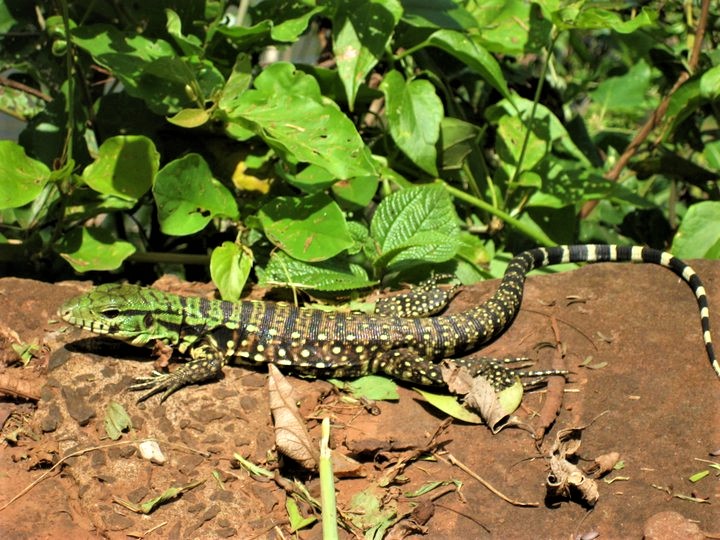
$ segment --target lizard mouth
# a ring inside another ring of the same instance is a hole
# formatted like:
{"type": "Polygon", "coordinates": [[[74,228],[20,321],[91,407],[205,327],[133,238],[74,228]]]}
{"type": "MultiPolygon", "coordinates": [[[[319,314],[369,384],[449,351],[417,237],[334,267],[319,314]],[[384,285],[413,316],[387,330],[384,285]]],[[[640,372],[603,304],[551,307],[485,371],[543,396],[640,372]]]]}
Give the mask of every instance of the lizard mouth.
{"type": "Polygon", "coordinates": [[[64,310],[60,310],[60,317],[66,322],[74,326],[99,334],[106,334],[110,333],[111,329],[108,325],[105,325],[98,321],[95,321],[83,319],[74,315],[70,311],[64,310]]]}

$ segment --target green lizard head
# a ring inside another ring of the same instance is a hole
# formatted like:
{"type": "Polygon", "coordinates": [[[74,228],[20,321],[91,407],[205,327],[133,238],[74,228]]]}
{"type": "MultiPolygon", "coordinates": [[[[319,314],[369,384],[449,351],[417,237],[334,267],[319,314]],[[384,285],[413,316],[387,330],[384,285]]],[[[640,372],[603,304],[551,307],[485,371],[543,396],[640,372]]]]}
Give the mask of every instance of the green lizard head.
{"type": "Polygon", "coordinates": [[[62,305],[59,311],[60,318],[73,325],[100,334],[107,334],[114,338],[140,346],[157,339],[164,340],[167,336],[163,327],[156,318],[155,314],[164,312],[168,307],[168,300],[162,292],[130,284],[105,284],[97,287],[91,291],[73,298],[62,305]]]}

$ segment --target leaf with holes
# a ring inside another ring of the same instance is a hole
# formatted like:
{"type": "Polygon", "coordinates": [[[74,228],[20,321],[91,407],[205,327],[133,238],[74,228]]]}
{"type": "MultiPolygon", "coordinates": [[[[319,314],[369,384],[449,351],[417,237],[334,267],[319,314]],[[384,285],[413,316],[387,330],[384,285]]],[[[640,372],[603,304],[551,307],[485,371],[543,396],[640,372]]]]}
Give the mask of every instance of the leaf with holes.
{"type": "Polygon", "coordinates": [[[202,156],[192,153],[169,163],[158,172],[153,188],[153,193],[158,209],[158,218],[161,229],[166,234],[179,236],[192,234],[201,230],[215,217],[219,216],[237,219],[239,215],[237,205],[229,190],[213,177],[212,172],[202,156]]]}
{"type": "Polygon", "coordinates": [[[368,150],[352,122],[336,105],[322,96],[317,80],[297,70],[293,65],[281,62],[268,66],[255,80],[255,88],[244,92],[234,103],[234,108],[228,111],[229,120],[242,124],[253,131],[269,145],[289,161],[298,161],[317,165],[329,171],[338,178],[345,178],[375,174],[375,166],[368,150]]]}

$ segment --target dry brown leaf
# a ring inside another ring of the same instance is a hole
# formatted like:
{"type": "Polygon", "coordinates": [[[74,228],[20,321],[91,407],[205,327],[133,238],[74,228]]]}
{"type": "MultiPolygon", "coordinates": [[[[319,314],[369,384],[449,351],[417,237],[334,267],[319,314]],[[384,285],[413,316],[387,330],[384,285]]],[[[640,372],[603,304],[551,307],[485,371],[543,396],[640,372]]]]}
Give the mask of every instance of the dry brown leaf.
{"type": "Polygon", "coordinates": [[[620,454],[617,452],[610,452],[596,457],[593,465],[586,469],[586,473],[598,478],[613,470],[615,466],[620,460],[620,454]]]}
{"type": "Polygon", "coordinates": [[[578,497],[581,501],[589,506],[594,506],[599,498],[599,494],[596,482],[590,478],[576,465],[567,459],[576,454],[580,447],[582,433],[591,423],[584,426],[563,429],[558,432],[550,454],[550,470],[546,482],[549,497],[561,497],[571,499],[578,497]]]}
{"type": "Polygon", "coordinates": [[[295,402],[295,392],[290,384],[277,368],[272,364],[268,364],[269,374],[269,401],[274,422],[275,440],[279,451],[296,461],[306,469],[316,469],[319,458],[317,446],[313,444],[301,415],[295,402]]]}
{"type": "Polygon", "coordinates": [[[495,435],[504,428],[518,423],[504,408],[500,402],[495,389],[484,376],[472,377],[468,369],[464,367],[459,367],[450,361],[446,361],[441,364],[441,371],[443,379],[451,392],[463,396],[463,401],[468,408],[479,415],[495,435]]]}
{"type": "Polygon", "coordinates": [[[595,480],[586,476],[576,465],[564,459],[553,455],[550,459],[550,467],[551,471],[546,480],[548,495],[552,498],[563,497],[561,498],[574,499],[577,495],[586,504],[590,506],[594,506],[599,498],[599,494],[595,480]]]}

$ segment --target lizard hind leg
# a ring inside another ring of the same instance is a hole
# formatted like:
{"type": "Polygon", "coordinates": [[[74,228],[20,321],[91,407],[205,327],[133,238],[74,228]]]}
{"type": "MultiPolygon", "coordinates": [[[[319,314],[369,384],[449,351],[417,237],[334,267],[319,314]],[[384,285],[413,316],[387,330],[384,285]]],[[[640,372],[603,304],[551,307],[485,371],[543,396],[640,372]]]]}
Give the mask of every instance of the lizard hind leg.
{"type": "MultiPolygon", "coordinates": [[[[443,378],[440,364],[420,356],[414,351],[410,349],[399,349],[386,352],[379,356],[372,364],[372,371],[386,374],[392,377],[413,383],[429,386],[448,386],[443,378]]],[[[514,385],[519,378],[536,377],[542,378],[553,375],[565,375],[569,372],[556,370],[538,371],[515,370],[505,364],[528,360],[524,358],[510,358],[465,357],[450,360],[460,367],[468,368],[472,377],[484,376],[498,392],[514,385]]],[[[533,380],[527,386],[534,386],[538,384],[539,380],[533,380]]]]}
{"type": "Polygon", "coordinates": [[[445,309],[459,289],[459,285],[454,284],[450,287],[442,288],[438,286],[439,281],[453,276],[442,274],[433,276],[407,291],[381,298],[376,303],[374,314],[378,316],[390,316],[400,318],[430,317],[445,309]]]}
{"type": "Polygon", "coordinates": [[[219,377],[226,362],[226,356],[217,346],[210,342],[206,342],[190,350],[192,360],[180,366],[172,372],[168,373],[153,371],[151,376],[137,379],[128,389],[134,391],[149,390],[138,398],[137,403],[141,402],[154,395],[162,392],[161,403],[176,391],[187,385],[219,377]]]}

